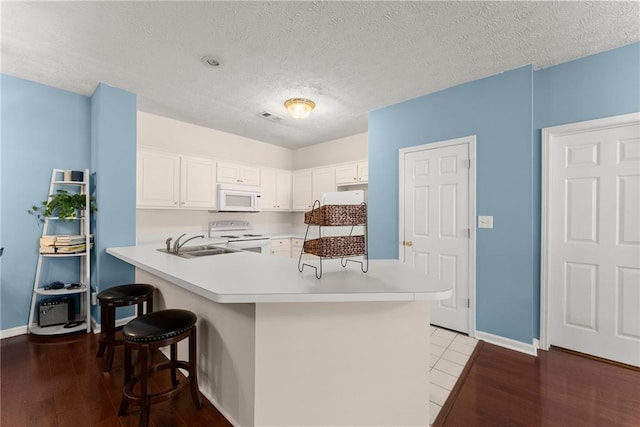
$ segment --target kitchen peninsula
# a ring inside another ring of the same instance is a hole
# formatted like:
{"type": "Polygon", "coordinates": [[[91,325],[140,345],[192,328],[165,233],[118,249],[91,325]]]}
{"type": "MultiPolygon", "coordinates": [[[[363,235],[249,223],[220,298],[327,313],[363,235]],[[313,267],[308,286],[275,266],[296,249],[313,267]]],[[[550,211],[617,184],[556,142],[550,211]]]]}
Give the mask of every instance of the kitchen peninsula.
{"type": "Polygon", "coordinates": [[[429,425],[429,336],[430,302],[450,298],[452,291],[440,281],[419,273],[395,260],[370,260],[368,273],[362,273],[357,263],[341,268],[338,261],[326,263],[321,280],[316,279],[313,270],[298,272],[296,260],[243,252],[188,259],[157,251],[158,245],[140,245],[133,247],[109,248],[108,253],[136,267],[136,282],[153,284],[157,288],[155,308],[186,308],[198,315],[198,349],[199,383],[201,391],[234,425],[245,426],[364,425],[429,425]]]}

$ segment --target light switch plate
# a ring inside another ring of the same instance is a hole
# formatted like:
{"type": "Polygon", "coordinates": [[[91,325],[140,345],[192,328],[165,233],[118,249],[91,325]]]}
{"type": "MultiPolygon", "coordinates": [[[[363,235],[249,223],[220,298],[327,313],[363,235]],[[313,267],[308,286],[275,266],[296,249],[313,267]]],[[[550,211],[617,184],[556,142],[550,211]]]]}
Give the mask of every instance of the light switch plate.
{"type": "Polygon", "coordinates": [[[493,216],[478,216],[478,228],[485,228],[492,229],[493,227],[493,216]]]}

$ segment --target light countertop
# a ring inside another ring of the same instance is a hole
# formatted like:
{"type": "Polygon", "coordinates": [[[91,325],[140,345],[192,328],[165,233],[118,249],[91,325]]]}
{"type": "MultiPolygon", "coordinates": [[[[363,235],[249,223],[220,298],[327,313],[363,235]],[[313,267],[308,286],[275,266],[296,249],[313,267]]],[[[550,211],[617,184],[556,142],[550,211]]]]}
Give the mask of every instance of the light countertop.
{"type": "Polygon", "coordinates": [[[363,301],[394,301],[439,300],[449,298],[452,292],[450,287],[437,279],[426,276],[396,260],[370,260],[368,272],[362,274],[359,263],[348,263],[346,268],[341,267],[338,260],[324,260],[322,279],[316,279],[313,268],[305,267],[302,273],[297,270],[297,260],[247,252],[242,252],[188,259],[156,251],[163,246],[156,243],[125,247],[108,248],[107,253],[132,265],[215,302],[222,303],[330,302],[363,301]]]}

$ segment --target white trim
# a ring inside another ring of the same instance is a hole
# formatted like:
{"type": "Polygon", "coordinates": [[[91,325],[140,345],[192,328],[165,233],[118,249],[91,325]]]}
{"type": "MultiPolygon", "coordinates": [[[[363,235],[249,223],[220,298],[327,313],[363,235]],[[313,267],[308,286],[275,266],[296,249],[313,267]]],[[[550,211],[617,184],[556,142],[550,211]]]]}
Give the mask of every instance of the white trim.
{"type": "MultiPolygon", "coordinates": [[[[404,156],[409,153],[458,145],[468,145],[469,159],[470,163],[469,168],[468,198],[469,204],[469,222],[468,226],[470,230],[469,245],[468,282],[469,287],[468,292],[470,303],[468,325],[468,334],[471,338],[476,336],[476,204],[476,135],[469,136],[438,142],[430,143],[399,149],[399,221],[398,236],[401,237],[404,229],[404,156]]],[[[398,239],[398,259],[405,263],[404,253],[400,239],[398,239]]]]}
{"type": "Polygon", "coordinates": [[[518,341],[503,337],[480,331],[476,331],[476,338],[483,341],[505,348],[524,353],[533,356],[537,356],[538,340],[534,339],[531,344],[529,344],[518,341]]]}
{"type": "MultiPolygon", "coordinates": [[[[116,320],[115,325],[117,327],[123,326],[127,324],[129,322],[137,317],[138,316],[134,315],[128,317],[116,320]]],[[[101,331],[101,324],[98,324],[93,316],[91,318],[93,332],[97,334],[102,332],[101,331]]]]}
{"type": "Polygon", "coordinates": [[[550,180],[548,167],[550,151],[549,147],[555,138],[581,132],[626,126],[640,121],[640,112],[628,114],[550,127],[542,129],[541,182],[541,208],[540,285],[540,348],[547,351],[551,344],[549,338],[549,309],[550,305],[548,283],[548,261],[547,256],[548,252],[549,200],[549,190],[550,180]]]}
{"type": "Polygon", "coordinates": [[[0,339],[3,339],[21,335],[27,334],[28,330],[27,325],[23,325],[23,326],[16,327],[8,329],[0,330],[0,339]]]}

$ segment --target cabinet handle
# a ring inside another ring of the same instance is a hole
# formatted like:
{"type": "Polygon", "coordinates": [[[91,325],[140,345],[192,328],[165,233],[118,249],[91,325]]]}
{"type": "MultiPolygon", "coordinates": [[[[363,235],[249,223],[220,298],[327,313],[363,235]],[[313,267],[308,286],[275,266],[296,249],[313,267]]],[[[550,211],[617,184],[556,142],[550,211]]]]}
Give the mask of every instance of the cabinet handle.
{"type": "Polygon", "coordinates": [[[177,205],[179,203],[176,201],[175,200],[174,205],[177,205]]]}
{"type": "Polygon", "coordinates": [[[354,177],[353,180],[356,180],[356,177],[354,177]]]}

